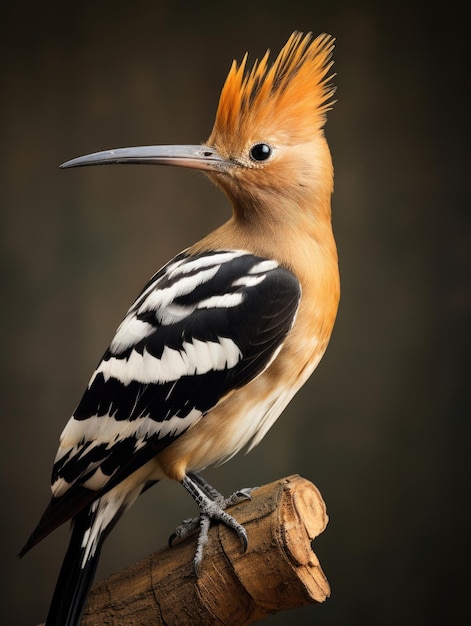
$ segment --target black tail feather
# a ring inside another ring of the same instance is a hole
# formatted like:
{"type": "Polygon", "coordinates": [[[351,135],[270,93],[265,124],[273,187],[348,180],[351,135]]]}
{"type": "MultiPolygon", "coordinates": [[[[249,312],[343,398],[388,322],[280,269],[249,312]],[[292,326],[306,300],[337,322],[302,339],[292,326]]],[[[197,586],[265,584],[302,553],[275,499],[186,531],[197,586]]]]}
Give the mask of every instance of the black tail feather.
{"type": "Polygon", "coordinates": [[[89,506],[74,518],[71,539],[60,571],[47,617],[45,626],[78,626],[83,612],[90,589],[94,579],[103,543],[108,534],[119,518],[120,514],[115,517],[98,538],[93,553],[84,561],[85,549],[83,545],[84,534],[90,529],[96,516],[95,509],[89,506]]]}

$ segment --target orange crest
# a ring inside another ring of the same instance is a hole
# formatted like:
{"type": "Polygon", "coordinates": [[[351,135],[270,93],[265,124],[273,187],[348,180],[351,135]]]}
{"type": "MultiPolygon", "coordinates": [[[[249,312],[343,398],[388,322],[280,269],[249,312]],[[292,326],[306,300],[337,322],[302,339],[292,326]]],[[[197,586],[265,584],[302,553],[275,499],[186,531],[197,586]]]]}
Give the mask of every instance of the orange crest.
{"type": "Polygon", "coordinates": [[[315,131],[321,129],[325,122],[325,115],[332,105],[332,97],[335,90],[329,83],[332,77],[328,75],[333,62],[331,58],[335,40],[330,35],[322,34],[313,40],[311,33],[305,35],[294,31],[272,65],[268,67],[269,49],[260,61],[255,61],[252,69],[246,72],[247,53],[239,66],[234,60],[221,93],[212,138],[225,141],[234,136],[262,139],[270,133],[275,133],[291,143],[308,141],[315,131]]]}

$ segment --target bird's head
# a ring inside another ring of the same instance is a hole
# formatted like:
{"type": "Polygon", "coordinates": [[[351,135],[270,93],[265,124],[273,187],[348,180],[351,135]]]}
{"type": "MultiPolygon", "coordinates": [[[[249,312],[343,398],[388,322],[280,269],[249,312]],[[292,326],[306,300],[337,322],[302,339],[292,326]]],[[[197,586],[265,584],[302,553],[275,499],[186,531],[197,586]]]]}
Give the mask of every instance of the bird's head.
{"type": "Polygon", "coordinates": [[[322,34],[313,40],[312,35],[293,32],[273,63],[269,66],[269,51],[248,70],[247,53],[241,63],[233,62],[221,93],[214,126],[208,141],[204,145],[150,146],[109,150],[80,157],[64,163],[61,167],[124,163],[157,164],[174,165],[204,170],[213,181],[223,189],[232,201],[237,212],[263,205],[275,198],[286,197],[302,206],[306,196],[317,198],[331,197],[333,182],[332,162],[323,131],[327,111],[331,108],[334,89],[331,85],[329,72],[332,65],[333,38],[322,34]]]}
{"type": "Polygon", "coordinates": [[[207,142],[228,165],[222,168],[222,174],[216,170],[211,177],[222,186],[231,198],[248,195],[252,198],[260,196],[266,202],[270,196],[293,196],[299,192],[303,196],[302,188],[313,194],[318,187],[332,192],[332,163],[323,131],[327,111],[331,108],[334,89],[330,84],[329,71],[332,65],[333,38],[323,34],[313,40],[311,35],[294,32],[273,63],[269,66],[269,50],[250,70],[246,70],[247,54],[239,65],[234,61],[222,90],[213,130],[207,142]]]}

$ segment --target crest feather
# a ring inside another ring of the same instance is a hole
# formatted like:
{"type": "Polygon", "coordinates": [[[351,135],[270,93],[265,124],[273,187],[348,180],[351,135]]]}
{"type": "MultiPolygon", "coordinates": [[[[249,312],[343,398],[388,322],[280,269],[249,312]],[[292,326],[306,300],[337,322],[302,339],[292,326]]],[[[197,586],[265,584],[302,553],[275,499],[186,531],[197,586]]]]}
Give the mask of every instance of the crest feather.
{"type": "Polygon", "coordinates": [[[335,89],[330,83],[332,76],[329,71],[333,63],[331,59],[335,40],[329,35],[323,34],[312,40],[312,33],[305,34],[295,31],[290,37],[271,66],[268,65],[269,49],[260,61],[256,60],[251,70],[246,72],[248,54],[246,53],[241,63],[233,62],[221,93],[212,137],[218,136],[229,137],[240,133],[263,136],[268,127],[277,131],[292,135],[294,141],[302,140],[306,133],[312,136],[313,130],[323,128],[326,113],[333,105],[332,97],[335,89]]]}

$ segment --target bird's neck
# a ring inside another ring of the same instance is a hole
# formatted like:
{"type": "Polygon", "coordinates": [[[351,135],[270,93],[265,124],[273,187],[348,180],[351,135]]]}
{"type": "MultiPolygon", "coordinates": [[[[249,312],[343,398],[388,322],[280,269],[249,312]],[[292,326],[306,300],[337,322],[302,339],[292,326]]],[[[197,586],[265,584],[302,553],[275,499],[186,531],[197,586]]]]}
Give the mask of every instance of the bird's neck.
{"type": "Polygon", "coordinates": [[[332,231],[330,192],[321,197],[312,197],[309,202],[297,203],[292,199],[288,200],[281,198],[251,198],[250,203],[244,198],[233,198],[233,215],[227,222],[206,237],[193,247],[192,252],[216,248],[243,249],[263,257],[276,259],[282,266],[289,268],[300,278],[325,262],[337,263],[336,247],[332,231]]]}

